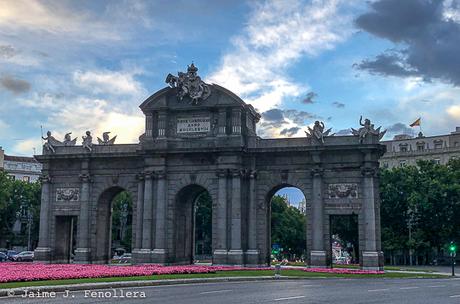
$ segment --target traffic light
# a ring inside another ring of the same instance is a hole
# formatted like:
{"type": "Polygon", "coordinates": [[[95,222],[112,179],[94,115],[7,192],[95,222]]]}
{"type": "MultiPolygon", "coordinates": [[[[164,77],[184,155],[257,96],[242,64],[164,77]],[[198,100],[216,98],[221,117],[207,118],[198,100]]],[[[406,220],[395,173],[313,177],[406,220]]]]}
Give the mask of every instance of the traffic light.
{"type": "Polygon", "coordinates": [[[453,242],[451,242],[449,246],[449,250],[451,253],[455,253],[456,251],[456,244],[453,242]]]}

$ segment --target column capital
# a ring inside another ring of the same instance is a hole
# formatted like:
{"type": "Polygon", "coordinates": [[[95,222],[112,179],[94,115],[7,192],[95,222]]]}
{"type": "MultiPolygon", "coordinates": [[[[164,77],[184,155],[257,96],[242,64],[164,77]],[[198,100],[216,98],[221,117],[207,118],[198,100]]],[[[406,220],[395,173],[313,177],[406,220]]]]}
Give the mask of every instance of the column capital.
{"type": "Polygon", "coordinates": [[[47,183],[51,183],[51,177],[47,174],[42,174],[39,178],[39,180],[42,184],[47,183]]]}
{"type": "Polygon", "coordinates": [[[135,178],[137,179],[135,180],[142,181],[143,181],[145,176],[144,177],[144,172],[139,172],[141,173],[136,174],[135,178]]]}
{"type": "Polygon", "coordinates": [[[91,178],[90,174],[84,173],[83,173],[79,175],[80,180],[83,182],[91,182],[91,178]]]}
{"type": "Polygon", "coordinates": [[[324,173],[324,169],[320,167],[316,167],[311,170],[311,175],[314,177],[321,177],[324,173]]]}
{"type": "Polygon", "coordinates": [[[256,179],[257,177],[257,171],[255,170],[249,170],[248,175],[250,179],[256,179]]]}
{"type": "Polygon", "coordinates": [[[145,180],[148,180],[153,179],[154,175],[154,172],[152,171],[144,171],[143,175],[144,175],[145,180]]]}
{"type": "Polygon", "coordinates": [[[228,176],[228,173],[229,175],[228,169],[221,169],[217,170],[216,174],[218,177],[222,177],[223,178],[228,176]]]}
{"type": "Polygon", "coordinates": [[[361,174],[366,177],[373,177],[377,174],[377,170],[375,168],[369,167],[361,167],[361,174]]]}
{"type": "Polygon", "coordinates": [[[155,177],[158,179],[165,179],[167,175],[166,172],[167,171],[156,171],[155,173],[155,177]]]}
{"type": "Polygon", "coordinates": [[[230,171],[230,175],[233,177],[240,177],[244,176],[244,170],[238,169],[231,169],[230,171]]]}

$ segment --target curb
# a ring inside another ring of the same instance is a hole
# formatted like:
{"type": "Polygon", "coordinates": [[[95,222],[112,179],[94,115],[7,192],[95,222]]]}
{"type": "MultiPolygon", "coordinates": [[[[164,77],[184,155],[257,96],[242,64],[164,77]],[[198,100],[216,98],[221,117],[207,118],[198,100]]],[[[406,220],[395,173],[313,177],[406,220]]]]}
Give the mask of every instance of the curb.
{"type": "Polygon", "coordinates": [[[300,279],[302,278],[290,277],[284,277],[276,278],[273,276],[259,276],[255,277],[233,277],[211,278],[201,278],[179,279],[132,281],[109,282],[74,284],[63,285],[41,286],[22,287],[18,288],[0,289],[0,299],[2,298],[23,295],[26,290],[33,293],[40,292],[54,292],[75,291],[99,289],[121,288],[134,287],[155,286],[172,285],[187,284],[206,283],[229,282],[259,281],[276,280],[287,280],[300,279]]]}

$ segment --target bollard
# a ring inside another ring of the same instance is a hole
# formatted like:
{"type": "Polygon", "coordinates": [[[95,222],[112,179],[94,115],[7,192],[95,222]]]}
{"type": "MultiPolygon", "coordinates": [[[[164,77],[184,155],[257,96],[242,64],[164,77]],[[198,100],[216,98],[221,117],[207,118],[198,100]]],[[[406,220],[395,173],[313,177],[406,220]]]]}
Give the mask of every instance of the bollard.
{"type": "Polygon", "coordinates": [[[275,267],[275,279],[279,279],[281,276],[281,266],[280,264],[276,264],[275,267]]]}

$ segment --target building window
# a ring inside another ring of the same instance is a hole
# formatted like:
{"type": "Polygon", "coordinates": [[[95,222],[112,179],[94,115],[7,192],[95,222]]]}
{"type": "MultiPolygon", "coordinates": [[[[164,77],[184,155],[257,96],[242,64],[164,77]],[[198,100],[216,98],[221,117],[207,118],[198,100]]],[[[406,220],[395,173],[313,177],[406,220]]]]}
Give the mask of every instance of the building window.
{"type": "Polygon", "coordinates": [[[441,164],[441,160],[438,158],[437,158],[433,160],[435,164],[439,164],[437,165],[441,164]]]}
{"type": "Polygon", "coordinates": [[[28,176],[23,176],[22,179],[24,182],[30,182],[30,177],[28,176]]]}
{"type": "Polygon", "coordinates": [[[443,145],[443,141],[441,140],[438,140],[434,141],[434,148],[437,149],[442,149],[443,145]]]}
{"type": "Polygon", "coordinates": [[[400,152],[407,152],[407,146],[401,146],[400,148],[400,152]]]}
{"type": "Polygon", "coordinates": [[[15,180],[17,178],[13,175],[9,175],[8,177],[12,180],[15,180]]]}
{"type": "Polygon", "coordinates": [[[406,164],[406,160],[401,160],[400,159],[399,164],[400,167],[404,167],[406,164]]]}
{"type": "Polygon", "coordinates": [[[387,162],[384,162],[383,164],[383,168],[388,168],[389,166],[387,162]]]}

